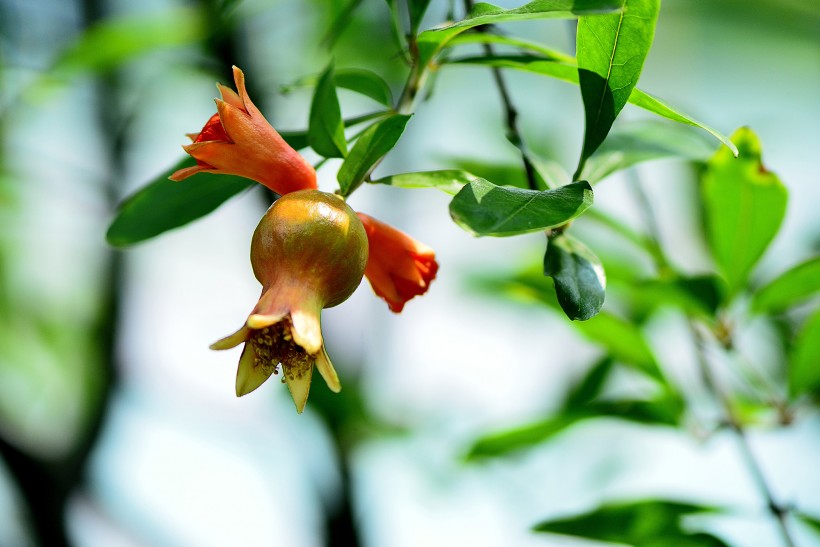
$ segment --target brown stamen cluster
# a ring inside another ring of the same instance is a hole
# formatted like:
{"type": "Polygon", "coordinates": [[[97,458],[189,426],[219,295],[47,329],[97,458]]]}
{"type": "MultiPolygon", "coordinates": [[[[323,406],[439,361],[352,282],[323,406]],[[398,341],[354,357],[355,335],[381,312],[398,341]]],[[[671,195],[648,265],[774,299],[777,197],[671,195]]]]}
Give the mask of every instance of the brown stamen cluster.
{"type": "Polygon", "coordinates": [[[292,324],[288,318],[268,327],[251,331],[249,342],[253,345],[255,352],[254,366],[262,369],[267,376],[278,374],[280,363],[286,376],[292,380],[301,377],[311,369],[314,359],[300,346],[294,342],[291,333],[292,324]]]}

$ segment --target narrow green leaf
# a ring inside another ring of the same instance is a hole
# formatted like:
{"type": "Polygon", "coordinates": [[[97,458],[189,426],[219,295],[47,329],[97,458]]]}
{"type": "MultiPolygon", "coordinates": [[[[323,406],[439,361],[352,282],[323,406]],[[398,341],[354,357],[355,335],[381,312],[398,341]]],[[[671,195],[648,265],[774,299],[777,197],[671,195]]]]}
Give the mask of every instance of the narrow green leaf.
{"type": "Polygon", "coordinates": [[[453,38],[463,32],[477,26],[507,22],[547,18],[574,18],[585,15],[611,13],[619,9],[622,4],[621,0],[537,0],[528,3],[518,8],[505,9],[486,3],[477,3],[464,20],[442,28],[424,31],[418,37],[418,46],[421,65],[425,65],[453,38]]]}
{"type": "Polygon", "coordinates": [[[713,256],[729,287],[729,298],[737,293],[745,284],[749,274],[776,234],[785,215],[787,199],[787,191],[777,176],[765,168],[761,161],[761,147],[756,135],[749,128],[741,128],[732,136],[741,153],[737,160],[726,150],[721,148],[708,163],[702,182],[702,189],[708,238],[713,256]]]}
{"type": "Polygon", "coordinates": [[[585,180],[552,190],[541,191],[502,187],[482,179],[478,179],[465,186],[450,203],[450,214],[454,221],[466,230],[480,236],[486,235],[502,237],[537,231],[561,225],[580,215],[592,204],[593,196],[591,187],[585,180]]]}
{"type": "Polygon", "coordinates": [[[414,35],[416,34],[424,16],[431,1],[432,0],[408,0],[407,4],[410,17],[411,34],[414,35]]]}
{"type": "Polygon", "coordinates": [[[589,321],[572,323],[583,335],[592,341],[601,345],[617,360],[632,366],[664,384],[666,383],[653,354],[639,328],[632,323],[606,312],[601,312],[589,321]]]}
{"type": "Polygon", "coordinates": [[[334,68],[332,62],[320,76],[316,86],[312,100],[309,119],[308,140],[311,147],[319,154],[325,157],[344,157],[347,153],[347,147],[340,107],[334,81],[334,68]]]}
{"type": "Polygon", "coordinates": [[[397,143],[405,128],[411,116],[395,114],[372,125],[364,131],[357,141],[338,171],[337,178],[343,196],[347,196],[360,185],[367,178],[378,163],[397,143]]]}
{"type": "Polygon", "coordinates": [[[706,506],[662,500],[642,500],[629,502],[606,504],[586,513],[572,517],[543,521],[534,527],[534,531],[566,535],[600,541],[612,542],[640,546],[651,546],[674,545],[678,547],[728,547],[723,541],[712,535],[700,532],[690,532],[682,527],[682,518],[690,514],[716,512],[715,508],[706,506]]]}
{"type": "Polygon", "coordinates": [[[818,538],[820,538],[820,519],[813,517],[801,512],[795,512],[796,516],[802,521],[806,524],[816,533],[818,538]]]}
{"type": "Polygon", "coordinates": [[[347,4],[334,18],[330,27],[321,40],[322,44],[331,50],[340,37],[349,26],[353,18],[355,12],[360,6],[363,0],[350,0],[347,4]]]}
{"type": "Polygon", "coordinates": [[[444,159],[448,165],[452,165],[475,175],[479,178],[485,179],[489,181],[503,181],[504,186],[510,186],[529,189],[529,187],[524,169],[520,161],[510,162],[487,161],[482,159],[461,157],[448,157],[444,159]]]}
{"type": "Polygon", "coordinates": [[[582,408],[593,400],[602,392],[605,382],[609,376],[613,368],[614,360],[609,356],[605,356],[600,359],[588,370],[580,381],[574,384],[568,392],[563,407],[564,413],[582,408]]]}
{"type": "Polygon", "coordinates": [[[752,301],[752,309],[757,312],[772,313],[779,313],[800,302],[820,292],[820,256],[816,256],[788,270],[766,285],[758,290],[755,294],[752,301]]]}
{"type": "Polygon", "coordinates": [[[200,42],[206,33],[206,22],[200,10],[189,8],[178,8],[155,14],[143,14],[105,20],[91,27],[81,35],[77,42],[67,48],[49,72],[51,76],[68,77],[87,71],[101,71],[110,70],[138,57],[157,49],[181,46],[200,42]]]}
{"type": "Polygon", "coordinates": [[[546,46],[541,43],[509,36],[484,32],[477,32],[473,33],[466,33],[459,35],[448,42],[448,48],[471,44],[482,44],[501,45],[519,48],[521,50],[528,51],[539,54],[538,60],[554,61],[571,64],[575,64],[575,57],[558,50],[546,46]]]}
{"type": "MultiPolygon", "coordinates": [[[[542,59],[534,60],[528,56],[478,56],[453,60],[449,63],[477,64],[508,68],[540,74],[578,85],[579,81],[577,66],[573,63],[555,62],[542,59]]],[[[664,118],[680,123],[697,127],[709,133],[731,150],[734,156],[739,155],[736,146],[729,138],[706,124],[701,122],[659,99],[635,87],[629,97],[628,102],[664,118]]]]}
{"type": "Polygon", "coordinates": [[[370,98],[388,107],[392,107],[393,103],[392,91],[386,81],[377,74],[369,70],[353,68],[335,70],[335,80],[336,86],[354,91],[370,98]]]}
{"type": "Polygon", "coordinates": [[[451,195],[455,195],[467,184],[477,179],[476,176],[466,171],[453,169],[455,170],[447,170],[420,172],[407,173],[388,176],[371,182],[374,184],[382,184],[405,188],[434,188],[451,195]]]}
{"type": "Polygon", "coordinates": [[[576,46],[579,80],[585,111],[585,136],[579,166],[601,145],[618,115],[627,102],[639,78],[646,57],[652,44],[660,4],[660,0],[623,0],[623,12],[611,15],[579,18],[576,37],[576,46]]]}
{"type": "Polygon", "coordinates": [[[793,349],[789,369],[789,381],[790,393],[794,397],[807,393],[820,395],[820,311],[816,311],[813,315],[808,318],[800,330],[793,349]]]}
{"type": "Polygon", "coordinates": [[[167,231],[184,225],[210,213],[229,198],[254,185],[254,181],[236,176],[200,173],[189,179],[179,182],[168,180],[168,176],[179,169],[195,165],[193,158],[187,158],[132,195],[121,204],[106,234],[107,241],[113,246],[124,247],[141,242],[159,235],[167,231]]]}
{"type": "Polygon", "coordinates": [[[710,143],[690,127],[663,123],[647,121],[629,123],[613,130],[593,155],[588,158],[581,173],[583,179],[595,183],[613,173],[643,162],[659,159],[679,159],[704,162],[713,154],[714,150],[710,143]]]}
{"type": "Polygon", "coordinates": [[[595,254],[579,241],[566,234],[562,234],[549,239],[544,261],[544,274],[554,279],[558,301],[569,319],[584,321],[597,315],[604,302],[605,297],[606,277],[601,262],[595,254]]]}
{"type": "Polygon", "coordinates": [[[584,421],[602,418],[618,419],[647,425],[666,426],[675,426],[679,424],[685,406],[680,399],[672,396],[663,396],[656,400],[626,400],[598,401],[566,409],[560,414],[550,418],[503,431],[491,433],[478,439],[471,447],[466,456],[467,460],[475,460],[501,457],[546,443],[559,434],[584,421]]]}

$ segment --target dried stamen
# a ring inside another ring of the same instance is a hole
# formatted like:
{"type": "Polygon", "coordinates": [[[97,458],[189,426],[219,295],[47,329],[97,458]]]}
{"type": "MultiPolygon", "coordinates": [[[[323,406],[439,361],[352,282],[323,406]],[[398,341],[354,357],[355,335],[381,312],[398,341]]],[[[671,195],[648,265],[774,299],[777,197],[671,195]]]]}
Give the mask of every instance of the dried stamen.
{"type": "Polygon", "coordinates": [[[262,369],[267,376],[278,373],[280,363],[288,379],[292,380],[300,378],[310,370],[316,360],[308,354],[303,348],[294,342],[291,332],[292,324],[289,317],[279,322],[265,328],[252,331],[248,342],[254,345],[255,359],[254,366],[262,369]]]}

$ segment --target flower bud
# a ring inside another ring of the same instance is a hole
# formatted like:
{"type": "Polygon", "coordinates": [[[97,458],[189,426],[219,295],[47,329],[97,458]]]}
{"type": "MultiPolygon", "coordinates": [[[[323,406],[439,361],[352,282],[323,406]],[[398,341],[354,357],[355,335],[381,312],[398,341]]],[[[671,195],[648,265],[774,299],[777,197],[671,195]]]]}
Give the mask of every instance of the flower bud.
{"type": "Polygon", "coordinates": [[[332,391],[338,392],[341,388],[338,377],[326,353],[321,330],[320,315],[323,308],[335,306],[347,299],[361,283],[368,257],[368,240],[363,225],[354,211],[338,196],[314,190],[304,190],[287,194],[278,199],[264,215],[253,235],[251,250],[251,262],[255,276],[262,285],[262,295],[243,327],[235,333],[213,344],[211,349],[227,349],[246,342],[239,364],[236,387],[238,397],[251,392],[277,371],[280,364],[298,412],[302,412],[307,399],[314,364],[332,391]]]}

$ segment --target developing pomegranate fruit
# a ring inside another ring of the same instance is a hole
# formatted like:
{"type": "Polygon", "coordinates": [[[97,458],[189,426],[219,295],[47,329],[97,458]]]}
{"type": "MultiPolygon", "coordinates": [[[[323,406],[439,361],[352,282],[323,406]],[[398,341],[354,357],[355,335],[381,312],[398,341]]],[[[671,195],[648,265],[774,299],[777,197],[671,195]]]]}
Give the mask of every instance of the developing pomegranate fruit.
{"type": "Polygon", "coordinates": [[[353,210],[338,196],[316,190],[301,190],[281,196],[264,215],[254,233],[251,246],[251,262],[255,276],[262,285],[261,297],[243,326],[235,333],[213,344],[211,348],[216,350],[229,349],[246,342],[237,368],[236,395],[241,396],[254,390],[282,367],[284,377],[299,413],[303,411],[308,396],[314,364],[332,391],[338,392],[342,386],[324,348],[320,317],[322,309],[338,305],[349,297],[361,282],[368,259],[368,238],[362,223],[353,210]]]}

